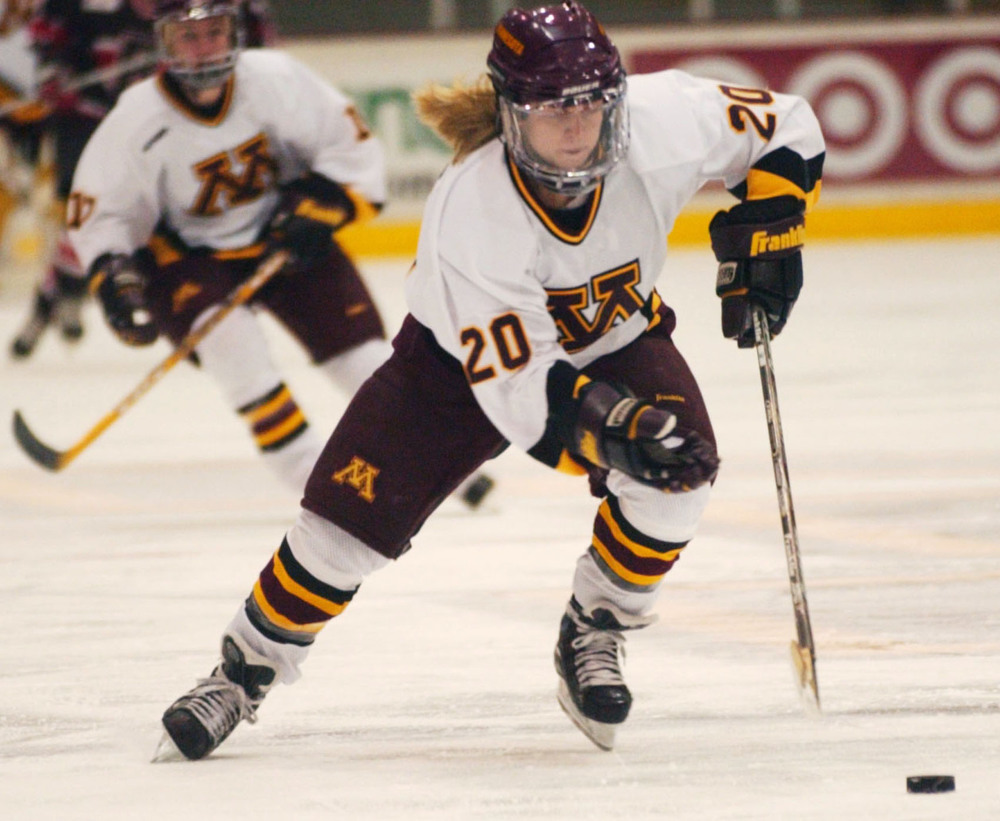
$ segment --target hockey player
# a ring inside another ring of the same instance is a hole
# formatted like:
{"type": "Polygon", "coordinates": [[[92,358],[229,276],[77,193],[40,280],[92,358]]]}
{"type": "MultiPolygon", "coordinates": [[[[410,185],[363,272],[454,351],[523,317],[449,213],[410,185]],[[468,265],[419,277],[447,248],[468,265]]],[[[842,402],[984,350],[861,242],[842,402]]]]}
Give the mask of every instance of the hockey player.
{"type": "MultiPolygon", "coordinates": [[[[85,292],[84,272],[62,225],[63,213],[77,163],[85,144],[125,87],[154,71],[157,56],[152,27],[157,0],[42,0],[30,23],[32,42],[39,61],[39,93],[50,112],[48,125],[54,137],[58,233],[54,256],[36,287],[30,315],[11,343],[11,355],[20,359],[31,355],[46,328],[55,323],[64,339],[72,343],[82,338],[81,307],[85,292]],[[76,87],[82,78],[98,71],[106,76],[103,80],[76,87]]],[[[275,38],[269,10],[264,0],[245,0],[239,7],[251,36],[249,45],[264,45],[275,38]]]]}
{"type": "Polygon", "coordinates": [[[294,682],[318,632],[353,600],[365,576],[399,557],[445,493],[508,441],[553,468],[588,474],[599,497],[591,544],[578,561],[555,649],[559,704],[594,743],[608,750],[633,701],[619,666],[625,631],[649,625],[663,578],[694,534],[719,466],[712,428],[697,382],[670,338],[676,318],[654,287],[666,258],[665,238],[684,203],[708,180],[722,180],[742,201],[712,219],[710,240],[720,262],[723,332],[746,346],[751,305],[766,307],[774,334],[782,329],[800,290],[804,212],[817,196],[825,147],[815,115],[801,98],[703,80],[676,70],[626,78],[616,49],[594,17],[578,3],[567,2],[530,10],[513,8],[499,20],[488,59],[489,85],[428,89],[417,98],[421,113],[456,149],[455,161],[438,180],[426,204],[416,263],[406,285],[410,313],[394,341],[394,356],[358,392],[328,442],[307,484],[301,512],[222,635],[222,659],[210,676],[166,709],[161,756],[174,745],[190,760],[207,755],[244,719],[254,721],[263,698],[275,684],[294,682]]]}
{"type": "MultiPolygon", "coordinates": [[[[161,0],[155,27],[165,71],[130,88],[98,128],[81,157],[70,200],[69,234],[112,330],[128,345],[150,345],[161,333],[177,344],[272,251],[284,247],[294,252],[294,264],[255,295],[254,304],[271,312],[301,343],[321,369],[351,394],[389,354],[382,320],[355,267],[331,236],[338,227],[376,215],[386,194],[383,148],[358,116],[350,101],[292,58],[269,49],[241,50],[242,27],[235,5],[214,0],[161,0]]],[[[267,465],[294,490],[300,491],[324,442],[311,428],[271,359],[264,335],[251,306],[236,309],[196,350],[200,366],[218,383],[228,404],[246,421],[267,465]]]]}
{"type": "MultiPolygon", "coordinates": [[[[152,70],[155,59],[151,25],[153,0],[111,0],[101,3],[89,3],[85,0],[42,0],[30,23],[31,40],[38,59],[38,91],[50,112],[47,125],[54,139],[57,210],[65,208],[74,170],[84,145],[125,84],[152,70]],[[118,74],[111,70],[109,79],[74,89],[74,79],[98,69],[109,69],[113,64],[126,60],[133,67],[144,53],[150,57],[144,67],[118,74]]],[[[81,307],[85,292],[83,273],[64,230],[60,229],[53,258],[37,284],[29,317],[10,345],[12,355],[21,359],[31,354],[48,325],[57,324],[64,339],[72,343],[82,337],[81,307]]]]}
{"type": "Polygon", "coordinates": [[[6,222],[22,201],[28,199],[32,165],[36,165],[40,134],[38,122],[45,114],[44,107],[32,103],[36,77],[36,62],[31,46],[27,23],[31,12],[29,0],[0,0],[0,112],[0,179],[0,243],[3,239],[6,222]]]}
{"type": "MultiPolygon", "coordinates": [[[[70,199],[68,232],[112,330],[129,346],[151,345],[161,332],[176,344],[214,312],[221,301],[271,252],[283,248],[293,253],[293,264],[262,288],[249,305],[237,308],[199,344],[196,353],[201,367],[217,382],[227,402],[247,423],[266,465],[293,490],[300,492],[323,446],[273,362],[254,309],[266,309],[294,335],[321,370],[350,395],[391,354],[381,317],[357,270],[332,237],[345,224],[375,216],[385,197],[384,150],[346,97],[286,54],[266,49],[241,50],[242,23],[237,6],[218,0],[160,0],[155,28],[165,71],[128,89],[94,134],[79,162],[70,199]]],[[[481,476],[463,490],[463,499],[474,508],[492,480],[481,476]]]]}

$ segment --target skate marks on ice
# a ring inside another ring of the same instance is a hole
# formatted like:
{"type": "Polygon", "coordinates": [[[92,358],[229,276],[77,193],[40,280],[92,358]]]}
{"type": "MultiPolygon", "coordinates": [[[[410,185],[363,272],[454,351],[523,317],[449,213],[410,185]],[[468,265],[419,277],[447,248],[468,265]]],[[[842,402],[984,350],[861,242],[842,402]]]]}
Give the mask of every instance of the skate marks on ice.
{"type": "MultiPolygon", "coordinates": [[[[774,348],[789,465],[824,702],[819,722],[804,715],[788,670],[787,647],[794,630],[755,362],[719,334],[711,253],[680,253],[661,290],[679,314],[678,341],[706,393],[724,460],[700,533],[666,579],[657,625],[631,636],[624,674],[636,701],[611,753],[597,750],[558,707],[552,653],[575,559],[587,543],[595,508],[578,484],[508,452],[489,466],[497,480],[485,519],[454,506],[428,522],[409,555],[365,583],[352,607],[321,636],[298,684],[271,692],[254,726],[244,724],[206,761],[151,766],[164,708],[215,664],[219,634],[296,513],[297,501],[265,474],[244,431],[195,368],[180,367],[70,469],[52,476],[24,459],[5,427],[0,442],[0,611],[0,790],[6,817],[33,819],[174,819],[181,815],[314,818],[715,819],[809,818],[813,821],[1000,817],[996,776],[1000,730],[1000,475],[999,388],[991,378],[1000,344],[1000,282],[980,261],[1000,257],[996,241],[810,247],[804,295],[774,348]],[[955,793],[907,795],[905,777],[927,771],[956,775],[955,793]]],[[[0,414],[21,407],[55,441],[70,441],[154,363],[103,335],[99,316],[87,314],[88,333],[74,350],[45,339],[28,362],[0,362],[0,414]]],[[[298,396],[319,426],[336,417],[339,400],[279,343],[298,396]]],[[[388,317],[401,316],[397,292],[403,273],[388,264],[369,280],[388,317]]],[[[0,328],[13,329],[23,306],[0,301],[0,328]]]]}

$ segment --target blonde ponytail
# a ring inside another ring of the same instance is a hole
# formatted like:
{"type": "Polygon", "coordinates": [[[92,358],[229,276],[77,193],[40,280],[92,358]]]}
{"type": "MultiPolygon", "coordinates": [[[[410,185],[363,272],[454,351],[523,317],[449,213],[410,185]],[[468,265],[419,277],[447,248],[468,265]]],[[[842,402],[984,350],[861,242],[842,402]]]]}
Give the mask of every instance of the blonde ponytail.
{"type": "Polygon", "coordinates": [[[488,75],[484,74],[472,85],[457,82],[450,87],[432,84],[414,93],[413,97],[418,117],[425,124],[437,133],[454,151],[453,162],[457,163],[474,151],[498,135],[496,102],[494,89],[488,75]]]}

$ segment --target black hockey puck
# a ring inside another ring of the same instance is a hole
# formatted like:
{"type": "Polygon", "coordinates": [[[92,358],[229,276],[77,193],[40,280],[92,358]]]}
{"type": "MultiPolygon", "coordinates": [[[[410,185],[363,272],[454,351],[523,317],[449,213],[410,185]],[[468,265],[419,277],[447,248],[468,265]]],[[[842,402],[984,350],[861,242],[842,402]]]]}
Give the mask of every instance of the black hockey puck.
{"type": "Polygon", "coordinates": [[[485,474],[480,474],[469,485],[462,494],[462,498],[465,503],[474,509],[479,506],[482,501],[490,492],[494,486],[494,480],[485,474]]]}
{"type": "Polygon", "coordinates": [[[935,793],[950,792],[955,790],[955,780],[954,776],[948,775],[928,775],[926,776],[911,776],[907,777],[907,792],[912,793],[935,793]]]}

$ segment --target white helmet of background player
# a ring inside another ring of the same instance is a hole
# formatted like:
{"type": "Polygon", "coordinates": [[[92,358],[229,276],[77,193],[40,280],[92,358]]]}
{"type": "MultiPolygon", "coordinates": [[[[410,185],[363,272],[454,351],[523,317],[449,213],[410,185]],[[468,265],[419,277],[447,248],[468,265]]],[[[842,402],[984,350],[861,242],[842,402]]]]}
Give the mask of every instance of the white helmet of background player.
{"type": "Polygon", "coordinates": [[[498,22],[487,63],[498,100],[502,137],[515,164],[536,181],[559,194],[576,195],[592,190],[627,153],[629,138],[625,76],[619,53],[596,18],[578,2],[565,2],[532,9],[511,8],[498,22]],[[529,136],[531,118],[552,117],[571,108],[593,118],[600,114],[600,132],[592,154],[573,168],[557,165],[532,148],[529,136]]]}
{"type": "Polygon", "coordinates": [[[239,53],[243,46],[243,34],[240,14],[236,4],[222,0],[158,0],[155,30],[158,48],[167,72],[187,88],[197,90],[216,87],[224,83],[233,71],[239,53]],[[208,59],[193,61],[184,58],[179,54],[182,38],[191,36],[197,27],[203,27],[209,24],[202,21],[211,21],[226,28],[224,32],[228,45],[225,49],[213,55],[208,59]]]}

